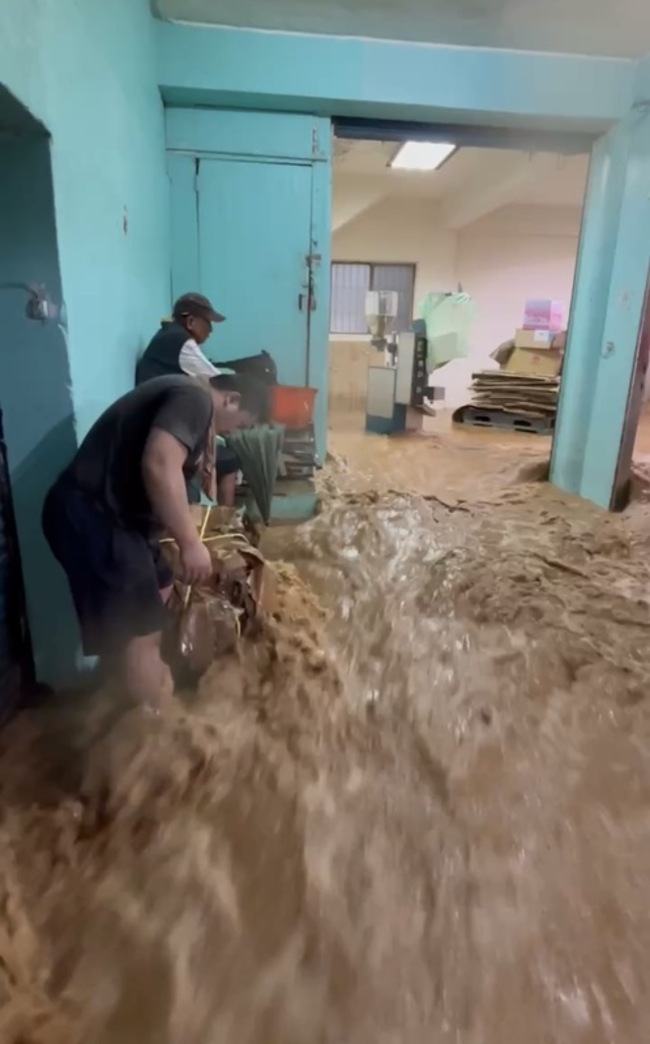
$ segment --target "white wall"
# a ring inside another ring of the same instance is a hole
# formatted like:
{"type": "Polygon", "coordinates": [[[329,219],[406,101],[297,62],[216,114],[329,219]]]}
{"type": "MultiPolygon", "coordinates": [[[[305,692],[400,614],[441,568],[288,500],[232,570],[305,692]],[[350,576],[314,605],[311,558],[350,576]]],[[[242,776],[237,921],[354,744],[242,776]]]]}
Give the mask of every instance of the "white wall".
{"type": "Polygon", "coordinates": [[[509,206],[460,231],[458,238],[456,258],[456,272],[465,289],[475,300],[478,311],[471,338],[472,353],[486,354],[512,336],[517,326],[521,325],[525,300],[530,297],[559,299],[564,305],[566,322],[568,318],[576,260],[580,222],[580,208],[509,206]]]}
{"type": "MultiPolygon", "coordinates": [[[[433,200],[395,198],[377,202],[333,234],[332,260],[416,263],[415,308],[428,291],[455,291],[459,282],[477,303],[478,311],[471,333],[470,354],[476,365],[506,339],[512,337],[523,316],[526,297],[552,297],[563,302],[568,319],[581,215],[581,208],[512,205],[499,210],[457,232],[442,228],[438,204],[433,200]]],[[[365,394],[365,371],[372,353],[350,350],[353,341],[367,342],[367,337],[332,336],[330,340],[331,405],[362,405],[365,394]]]]}
{"type": "Polygon", "coordinates": [[[397,198],[384,200],[373,205],[334,234],[332,244],[332,259],[336,261],[412,262],[417,265],[415,296],[415,306],[430,289],[455,289],[456,233],[442,228],[437,204],[433,201],[397,198]]]}

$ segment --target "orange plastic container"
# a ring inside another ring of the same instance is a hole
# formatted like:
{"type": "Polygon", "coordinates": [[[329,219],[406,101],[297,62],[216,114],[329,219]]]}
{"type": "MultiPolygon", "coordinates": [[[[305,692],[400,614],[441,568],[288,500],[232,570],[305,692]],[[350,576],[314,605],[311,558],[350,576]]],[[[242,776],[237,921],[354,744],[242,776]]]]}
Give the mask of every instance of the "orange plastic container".
{"type": "Polygon", "coordinates": [[[297,386],[275,385],[271,389],[271,420],[290,429],[299,430],[309,427],[313,422],[313,418],[317,389],[297,386]]]}

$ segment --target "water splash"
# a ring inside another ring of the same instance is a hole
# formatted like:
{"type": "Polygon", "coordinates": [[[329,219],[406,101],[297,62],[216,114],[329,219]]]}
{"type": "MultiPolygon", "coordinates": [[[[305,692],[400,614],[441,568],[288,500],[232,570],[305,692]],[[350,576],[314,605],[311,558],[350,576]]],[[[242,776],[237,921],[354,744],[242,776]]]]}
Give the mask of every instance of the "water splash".
{"type": "Polygon", "coordinates": [[[329,612],[326,620],[292,570],[280,569],[277,610],[264,639],[244,658],[215,665],[199,694],[158,722],[127,715],[109,729],[105,706],[18,726],[4,739],[2,853],[4,873],[0,1035],[3,1042],[122,1044],[486,1044],[524,1041],[534,1044],[639,1044],[647,1038],[650,928],[650,720],[645,701],[650,673],[647,554],[642,535],[582,507],[557,509],[544,491],[525,487],[490,505],[449,511],[437,501],[397,494],[332,497],[314,522],[297,532],[286,552],[329,612]]]}

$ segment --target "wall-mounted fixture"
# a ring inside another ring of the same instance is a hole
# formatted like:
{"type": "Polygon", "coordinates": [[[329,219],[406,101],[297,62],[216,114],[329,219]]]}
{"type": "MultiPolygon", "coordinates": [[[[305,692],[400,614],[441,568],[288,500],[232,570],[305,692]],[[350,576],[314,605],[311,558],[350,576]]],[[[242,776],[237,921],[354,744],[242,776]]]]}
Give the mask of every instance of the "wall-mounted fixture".
{"type": "Polygon", "coordinates": [[[25,311],[26,317],[32,321],[64,323],[63,307],[56,304],[50,299],[44,286],[32,286],[20,283],[0,284],[0,290],[16,290],[24,292],[28,295],[25,311]]]}

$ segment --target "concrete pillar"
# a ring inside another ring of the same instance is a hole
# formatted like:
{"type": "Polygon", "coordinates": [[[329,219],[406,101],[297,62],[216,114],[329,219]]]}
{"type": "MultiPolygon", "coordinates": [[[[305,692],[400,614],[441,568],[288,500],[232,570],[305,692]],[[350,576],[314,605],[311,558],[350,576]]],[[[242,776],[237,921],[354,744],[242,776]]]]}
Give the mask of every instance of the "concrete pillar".
{"type": "Polygon", "coordinates": [[[642,102],[595,144],[593,149],[579,250],[559,411],[551,464],[551,482],[608,509],[611,503],[619,453],[636,357],[650,263],[650,104],[642,102]]]}

